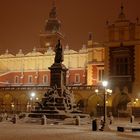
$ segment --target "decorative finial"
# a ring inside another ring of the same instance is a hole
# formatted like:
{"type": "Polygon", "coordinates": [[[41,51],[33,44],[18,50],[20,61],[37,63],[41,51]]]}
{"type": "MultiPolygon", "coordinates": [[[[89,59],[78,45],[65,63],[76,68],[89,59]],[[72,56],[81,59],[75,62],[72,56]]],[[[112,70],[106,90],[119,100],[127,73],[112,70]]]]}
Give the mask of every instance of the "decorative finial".
{"type": "Polygon", "coordinates": [[[8,54],[9,52],[8,48],[7,50],[6,48],[5,54],[8,54]]]}
{"type": "Polygon", "coordinates": [[[36,47],[34,45],[33,52],[36,52],[36,47]]]}
{"type": "Polygon", "coordinates": [[[136,19],[138,25],[139,21],[139,18],[138,17],[136,19]]]}
{"type": "Polygon", "coordinates": [[[108,19],[106,22],[106,25],[110,24],[109,23],[108,19]]]}
{"type": "Polygon", "coordinates": [[[123,15],[124,5],[123,7],[123,2],[121,2],[121,12],[123,15]]]}
{"type": "Polygon", "coordinates": [[[84,43],[82,46],[82,49],[86,49],[86,45],[84,43]]]}
{"type": "Polygon", "coordinates": [[[88,40],[92,40],[93,38],[93,33],[91,32],[89,32],[89,36],[88,40]]]}
{"type": "Polygon", "coordinates": [[[55,7],[55,0],[53,0],[52,3],[52,7],[55,7]]]}
{"type": "Polygon", "coordinates": [[[23,54],[22,49],[19,49],[18,55],[19,54],[23,54]]]}
{"type": "Polygon", "coordinates": [[[66,48],[65,50],[69,50],[69,45],[67,43],[66,48]]]}
{"type": "Polygon", "coordinates": [[[120,20],[124,20],[125,18],[124,9],[123,2],[121,2],[121,6],[120,9],[121,9],[120,13],[118,17],[120,20]]]}

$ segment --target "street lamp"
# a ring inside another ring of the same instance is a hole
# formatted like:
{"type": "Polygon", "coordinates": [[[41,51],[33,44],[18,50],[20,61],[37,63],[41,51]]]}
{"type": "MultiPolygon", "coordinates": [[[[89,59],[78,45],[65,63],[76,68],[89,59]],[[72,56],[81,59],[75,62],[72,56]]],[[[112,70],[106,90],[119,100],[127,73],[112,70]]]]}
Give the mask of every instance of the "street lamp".
{"type": "Polygon", "coordinates": [[[32,99],[33,98],[35,97],[35,93],[33,91],[31,94],[32,99]]]}
{"type": "Polygon", "coordinates": [[[97,89],[95,89],[95,93],[98,95],[99,90],[97,89]]]}
{"type": "Polygon", "coordinates": [[[13,102],[11,103],[12,113],[14,113],[14,110],[15,106],[13,102]]]}
{"type": "Polygon", "coordinates": [[[31,105],[28,101],[27,106],[27,112],[30,112],[31,108],[31,105]]]}
{"type": "Polygon", "coordinates": [[[103,81],[102,84],[104,88],[104,116],[103,129],[105,129],[107,127],[106,122],[107,113],[106,102],[106,97],[107,93],[106,88],[108,84],[108,81],[103,81]]]}
{"type": "Polygon", "coordinates": [[[32,110],[34,107],[34,101],[33,101],[36,95],[35,92],[33,92],[29,95],[31,96],[30,100],[32,101],[32,110]]]}

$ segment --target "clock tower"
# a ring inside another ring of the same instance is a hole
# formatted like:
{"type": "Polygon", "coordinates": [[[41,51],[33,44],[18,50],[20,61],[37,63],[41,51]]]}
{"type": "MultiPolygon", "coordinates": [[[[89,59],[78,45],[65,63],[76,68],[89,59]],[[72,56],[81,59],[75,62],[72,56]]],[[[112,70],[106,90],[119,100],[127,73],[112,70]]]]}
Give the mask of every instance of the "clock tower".
{"type": "Polygon", "coordinates": [[[57,15],[56,8],[54,0],[52,6],[50,13],[49,12],[49,16],[48,20],[46,20],[45,28],[43,33],[40,33],[40,48],[39,46],[38,51],[43,52],[48,51],[46,50],[50,47],[54,48],[54,47],[56,44],[57,40],[60,40],[58,39],[62,40],[63,43],[64,37],[61,32],[60,29],[61,31],[61,22],[57,17],[57,15]]]}

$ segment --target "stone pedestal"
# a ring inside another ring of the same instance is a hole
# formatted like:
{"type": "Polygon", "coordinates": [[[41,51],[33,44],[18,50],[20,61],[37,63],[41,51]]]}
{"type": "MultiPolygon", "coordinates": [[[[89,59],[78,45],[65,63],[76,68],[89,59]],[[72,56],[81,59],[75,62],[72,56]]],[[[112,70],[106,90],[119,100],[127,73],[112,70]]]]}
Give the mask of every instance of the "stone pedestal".
{"type": "Polygon", "coordinates": [[[68,69],[61,63],[55,63],[50,67],[49,68],[51,72],[49,73],[51,73],[50,78],[51,76],[50,83],[50,87],[57,87],[59,89],[60,88],[61,89],[65,88],[63,87],[66,86],[66,72],[68,69]]]}

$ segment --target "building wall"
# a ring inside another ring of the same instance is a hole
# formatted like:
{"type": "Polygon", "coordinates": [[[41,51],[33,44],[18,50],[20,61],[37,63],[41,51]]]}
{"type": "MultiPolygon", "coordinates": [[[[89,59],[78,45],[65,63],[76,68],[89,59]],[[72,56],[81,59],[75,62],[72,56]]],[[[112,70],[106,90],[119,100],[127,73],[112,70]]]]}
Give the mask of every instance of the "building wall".
{"type": "MultiPolygon", "coordinates": [[[[140,51],[139,46],[140,48],[140,24],[138,20],[134,22],[130,21],[125,15],[123,6],[121,6],[121,11],[119,14],[118,18],[110,24],[109,23],[107,24],[108,38],[108,42],[105,43],[105,75],[106,79],[110,80],[111,78],[111,72],[113,68],[110,64],[113,58],[111,56],[110,52],[111,48],[120,48],[120,56],[121,54],[122,48],[120,47],[126,48],[124,47],[129,48],[129,46],[134,48],[134,52],[133,56],[129,57],[129,59],[134,59],[134,63],[130,66],[133,67],[134,72],[134,78],[127,81],[129,79],[126,79],[125,75],[114,75],[112,76],[116,76],[117,79],[121,81],[123,80],[125,82],[121,83],[124,84],[122,89],[121,85],[117,84],[113,87],[112,88],[112,89],[116,89],[117,93],[126,91],[124,92],[130,93],[130,94],[132,98],[136,98],[140,96],[139,95],[138,93],[140,89],[140,77],[139,73],[140,67],[139,57],[140,51]],[[129,89],[132,85],[132,90],[129,90],[129,89]],[[125,89],[127,86],[127,92],[125,89]]],[[[133,75],[131,75],[132,76],[133,78],[133,75]]],[[[113,84],[115,83],[110,83],[113,84]]],[[[116,55],[115,53],[114,55],[116,55]]],[[[128,74],[127,76],[129,76],[128,74]]]]}
{"type": "Polygon", "coordinates": [[[134,95],[133,96],[134,98],[137,97],[139,98],[140,96],[139,97],[140,91],[140,72],[139,74],[140,70],[140,61],[139,57],[140,53],[140,41],[138,45],[135,45],[135,66],[134,64],[135,68],[135,79],[133,87],[133,91],[134,95]]]}
{"type": "MultiPolygon", "coordinates": [[[[49,85],[50,81],[50,72],[49,68],[54,62],[54,58],[55,52],[51,49],[53,48],[48,48],[47,52],[43,53],[37,52],[37,51],[34,47],[33,51],[26,54],[23,54],[21,49],[16,55],[9,54],[8,49],[4,54],[0,55],[0,84],[15,85],[42,85],[44,84],[49,85]],[[43,77],[47,75],[48,83],[43,83],[43,77]],[[29,82],[29,77],[31,77],[31,82],[29,82]]],[[[67,75],[67,84],[74,85],[94,85],[98,83],[97,80],[98,76],[97,74],[96,63],[98,63],[98,65],[103,62],[103,48],[94,46],[90,49],[92,49],[92,54],[93,58],[91,62],[88,58],[88,52],[86,47],[85,45],[78,51],[70,50],[68,45],[64,50],[64,60],[63,64],[68,68],[67,75]],[[93,72],[90,72],[90,66],[92,67],[91,70],[93,72]],[[93,82],[93,78],[95,82],[93,82]]]]}

